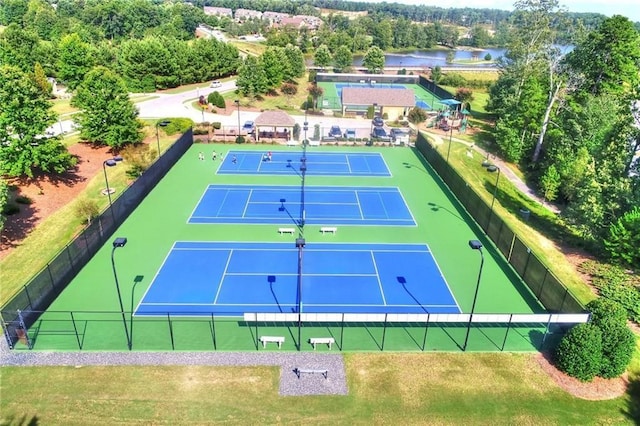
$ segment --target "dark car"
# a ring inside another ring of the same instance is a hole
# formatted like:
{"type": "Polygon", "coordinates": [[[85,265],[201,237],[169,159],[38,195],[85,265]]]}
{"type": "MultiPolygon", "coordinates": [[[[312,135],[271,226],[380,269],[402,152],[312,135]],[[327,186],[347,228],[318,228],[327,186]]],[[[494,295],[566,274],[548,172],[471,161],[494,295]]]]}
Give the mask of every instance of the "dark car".
{"type": "Polygon", "coordinates": [[[390,140],[384,128],[382,127],[374,127],[373,130],[372,134],[372,138],[386,140],[390,140]]]}
{"type": "Polygon", "coordinates": [[[335,125],[333,126],[331,126],[331,127],[328,134],[329,137],[339,138],[342,137],[342,132],[339,126],[335,125]]]}
{"type": "Polygon", "coordinates": [[[378,127],[383,127],[385,123],[384,124],[384,120],[381,117],[377,116],[373,118],[372,122],[373,126],[378,127]]]}

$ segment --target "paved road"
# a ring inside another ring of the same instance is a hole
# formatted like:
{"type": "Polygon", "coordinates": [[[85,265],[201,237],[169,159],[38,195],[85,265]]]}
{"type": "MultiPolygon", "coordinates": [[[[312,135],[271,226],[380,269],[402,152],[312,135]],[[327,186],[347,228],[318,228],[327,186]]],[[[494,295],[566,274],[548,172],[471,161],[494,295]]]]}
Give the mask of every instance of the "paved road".
{"type": "MultiPolygon", "coordinates": [[[[179,117],[190,118],[196,123],[204,121],[211,122],[220,122],[224,126],[238,126],[238,112],[235,111],[228,115],[205,112],[199,111],[191,107],[191,102],[216,90],[222,93],[235,90],[235,81],[222,82],[222,87],[212,88],[205,86],[177,94],[163,93],[155,93],[153,99],[137,103],[141,119],[157,119],[167,117],[179,117]]],[[[347,128],[356,129],[357,137],[368,137],[371,127],[371,121],[364,118],[342,118],[308,115],[307,120],[309,124],[308,139],[312,138],[315,124],[319,124],[322,135],[326,135],[332,125],[339,125],[344,133],[347,128]]],[[[522,193],[555,213],[559,212],[557,207],[544,201],[500,159],[492,156],[491,161],[499,167],[502,175],[513,183],[522,193]]],[[[62,120],[50,127],[48,131],[52,134],[67,133],[74,130],[72,120],[62,120]]],[[[240,123],[250,120],[254,120],[261,112],[245,111],[240,109],[240,123]]],[[[437,143],[443,143],[441,135],[430,129],[426,129],[437,143]]],[[[305,115],[293,116],[302,129],[305,119],[305,115]]],[[[488,153],[477,146],[473,145],[475,151],[486,157],[488,153]]],[[[465,141],[453,138],[452,141],[465,144],[472,145],[465,141]]]]}

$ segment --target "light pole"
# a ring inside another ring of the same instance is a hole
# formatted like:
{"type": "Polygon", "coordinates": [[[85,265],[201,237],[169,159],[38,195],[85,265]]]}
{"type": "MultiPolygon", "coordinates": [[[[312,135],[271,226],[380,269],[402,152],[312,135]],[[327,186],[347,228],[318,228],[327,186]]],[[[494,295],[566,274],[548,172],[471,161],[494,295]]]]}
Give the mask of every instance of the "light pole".
{"type": "Polygon", "coordinates": [[[376,115],[376,111],[377,103],[373,103],[372,106],[372,113],[370,129],[370,138],[373,139],[373,120],[375,119],[376,115]]]}
{"type": "Polygon", "coordinates": [[[112,242],[113,246],[111,254],[111,258],[112,264],[115,283],[121,312],[124,327],[127,340],[128,349],[131,350],[132,348],[131,340],[128,329],[124,310],[118,279],[116,269],[114,255],[116,248],[123,247],[127,244],[127,238],[122,237],[118,237],[112,242]]]}
{"type": "Polygon", "coordinates": [[[161,151],[160,149],[159,132],[158,127],[165,127],[171,122],[167,120],[163,120],[156,123],[155,128],[156,132],[157,146],[158,154],[158,158],[160,158],[161,151]]]}
{"type": "Polygon", "coordinates": [[[488,230],[491,219],[492,219],[493,211],[494,204],[496,197],[499,181],[501,170],[498,166],[492,165],[487,167],[487,171],[492,172],[496,170],[498,171],[494,187],[494,188],[491,205],[490,209],[490,213],[487,225],[487,229],[485,230],[488,230]]]}
{"type": "Polygon", "coordinates": [[[305,239],[301,237],[297,238],[295,243],[298,250],[298,278],[297,282],[298,286],[298,298],[297,302],[298,306],[298,350],[301,351],[301,342],[302,310],[302,278],[303,256],[303,249],[305,245],[305,239]]]}
{"type": "Polygon", "coordinates": [[[240,113],[240,103],[239,99],[237,99],[233,102],[235,103],[237,107],[238,123],[238,138],[240,135],[241,130],[240,113]]]}
{"type": "Polygon", "coordinates": [[[482,249],[483,246],[481,242],[477,240],[470,240],[469,245],[471,249],[479,251],[481,256],[481,262],[478,275],[476,287],[473,300],[467,328],[466,334],[463,346],[463,351],[466,351],[467,344],[471,325],[477,299],[481,278],[484,261],[484,257],[482,249]]]}
{"type": "MultiPolygon", "coordinates": [[[[106,170],[106,166],[112,167],[116,166],[119,161],[122,161],[122,157],[118,156],[114,157],[103,161],[103,171],[105,180],[106,188],[106,193],[108,197],[109,203],[109,207],[113,214],[112,206],[111,191],[111,187],[110,189],[106,170]]],[[[114,219],[115,222],[115,216],[114,219]]]]}
{"type": "Polygon", "coordinates": [[[449,163],[449,158],[452,142],[453,124],[453,118],[449,126],[450,128],[450,132],[449,143],[447,153],[446,162],[449,163]]]}
{"type": "Polygon", "coordinates": [[[309,124],[307,120],[307,111],[305,108],[305,120],[303,124],[304,138],[303,144],[303,148],[306,146],[307,142],[307,138],[308,124],[309,124]]]}

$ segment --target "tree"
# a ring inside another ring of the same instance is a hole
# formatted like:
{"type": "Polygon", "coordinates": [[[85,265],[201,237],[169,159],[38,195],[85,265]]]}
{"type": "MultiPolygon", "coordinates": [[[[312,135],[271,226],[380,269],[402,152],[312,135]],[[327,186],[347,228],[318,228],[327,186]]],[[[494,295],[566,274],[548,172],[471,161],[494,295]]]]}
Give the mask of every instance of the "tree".
{"type": "Polygon", "coordinates": [[[77,163],[76,159],[70,155],[58,139],[44,137],[46,129],[55,121],[55,116],[51,109],[51,104],[47,97],[36,83],[32,74],[28,74],[13,66],[0,66],[0,132],[0,175],[18,177],[27,176],[32,177],[35,171],[40,171],[52,173],[63,173],[77,163]]]}
{"type": "Polygon", "coordinates": [[[544,199],[548,201],[552,201],[557,198],[559,189],[561,184],[561,178],[555,166],[553,164],[547,168],[544,173],[540,180],[540,185],[543,192],[544,199]]]}
{"type": "Polygon", "coordinates": [[[442,71],[440,66],[438,65],[431,69],[431,79],[434,83],[438,83],[442,76],[442,71]]]}
{"type": "Polygon", "coordinates": [[[84,198],[77,201],[77,203],[75,207],[75,211],[78,216],[86,220],[87,225],[90,225],[92,219],[98,216],[99,212],[99,208],[95,200],[93,200],[86,198],[84,198]]]}
{"type": "Polygon", "coordinates": [[[277,88],[284,79],[285,73],[287,66],[287,59],[283,48],[276,46],[269,46],[259,58],[266,76],[268,88],[277,88]]]}
{"type": "Polygon", "coordinates": [[[568,55],[568,63],[582,78],[581,88],[595,96],[603,92],[619,94],[637,86],[639,77],[638,72],[638,65],[640,61],[640,35],[628,18],[618,15],[604,20],[597,30],[589,33],[585,41],[578,44],[574,50],[568,55]]]}
{"type": "Polygon", "coordinates": [[[454,97],[458,100],[464,104],[467,103],[471,102],[474,98],[473,97],[473,91],[469,88],[463,87],[459,87],[461,88],[458,88],[454,97]]]}
{"type": "Polygon", "coordinates": [[[309,85],[307,89],[313,100],[313,108],[316,109],[318,108],[317,101],[318,103],[318,98],[322,96],[324,92],[324,89],[314,83],[314,84],[309,85]]]}
{"type": "Polygon", "coordinates": [[[53,87],[52,86],[47,79],[45,72],[43,68],[38,61],[36,62],[34,70],[34,80],[35,84],[39,87],[42,93],[48,98],[52,98],[52,91],[53,87]]]}
{"type": "Polygon", "coordinates": [[[321,44],[316,50],[314,54],[314,65],[321,68],[327,68],[331,63],[332,59],[331,54],[328,47],[324,44],[321,44]]]}
{"type": "Polygon", "coordinates": [[[83,42],[77,33],[65,35],[60,42],[58,59],[57,64],[58,72],[58,76],[72,91],[76,88],[93,66],[92,51],[90,45],[83,42]]]}
{"type": "Polygon", "coordinates": [[[489,44],[491,38],[488,31],[483,27],[479,25],[476,25],[471,28],[470,33],[470,45],[474,47],[480,48],[485,47],[489,44]]]}
{"type": "Polygon", "coordinates": [[[422,108],[417,107],[413,107],[408,113],[407,117],[410,122],[414,124],[418,124],[424,122],[427,118],[426,110],[425,112],[422,108]]]}
{"type": "Polygon", "coordinates": [[[142,125],[137,119],[138,111],[130,100],[125,83],[120,77],[105,67],[97,67],[88,73],[84,80],[78,87],[75,95],[72,99],[72,104],[83,110],[79,113],[74,115],[74,120],[80,128],[80,138],[96,143],[105,144],[115,148],[119,148],[125,145],[138,143],[142,141],[143,135],[141,131],[142,125]]]}
{"type": "Polygon", "coordinates": [[[8,186],[5,180],[0,177],[0,231],[2,230],[4,225],[5,217],[2,213],[8,201],[8,186]]]}
{"type": "Polygon", "coordinates": [[[363,59],[363,65],[367,70],[367,72],[376,74],[382,72],[384,68],[385,62],[384,52],[377,46],[373,46],[368,50],[363,59]]]}
{"type": "Polygon", "coordinates": [[[281,87],[281,91],[287,98],[287,102],[289,105],[292,98],[292,97],[296,95],[298,90],[298,89],[297,85],[290,83],[283,83],[281,87]]]}
{"type": "Polygon", "coordinates": [[[352,67],[353,61],[353,55],[349,47],[345,45],[340,45],[335,53],[333,61],[336,72],[347,72],[352,67]]]}
{"type": "Polygon", "coordinates": [[[300,77],[304,75],[306,69],[305,65],[304,56],[301,50],[296,46],[291,45],[293,44],[288,44],[284,49],[284,53],[287,60],[287,66],[285,69],[284,80],[292,81],[296,78],[300,77]]]}
{"type": "Polygon", "coordinates": [[[446,57],[446,62],[447,64],[451,64],[454,62],[455,56],[455,52],[451,51],[448,51],[446,57]]]}
{"type": "Polygon", "coordinates": [[[603,242],[606,250],[612,260],[631,266],[636,265],[640,265],[640,232],[640,207],[635,206],[631,211],[627,212],[608,228],[608,235],[603,242]]]}
{"type": "Polygon", "coordinates": [[[251,96],[266,93],[269,89],[268,80],[261,61],[257,58],[253,56],[247,56],[240,67],[238,69],[238,75],[236,81],[236,85],[239,91],[245,96],[251,96]]]}
{"type": "Polygon", "coordinates": [[[571,376],[583,381],[590,381],[597,375],[600,370],[602,355],[602,333],[598,327],[592,324],[579,324],[570,329],[557,346],[555,353],[555,362],[558,368],[571,376]]]}

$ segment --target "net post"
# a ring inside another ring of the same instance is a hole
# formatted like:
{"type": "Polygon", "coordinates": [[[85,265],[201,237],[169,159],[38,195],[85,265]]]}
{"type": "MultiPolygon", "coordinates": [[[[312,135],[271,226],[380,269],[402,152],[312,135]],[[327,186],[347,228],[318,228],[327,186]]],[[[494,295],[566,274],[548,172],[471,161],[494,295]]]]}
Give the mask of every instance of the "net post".
{"type": "Polygon", "coordinates": [[[258,337],[259,339],[258,328],[258,315],[259,314],[255,313],[255,336],[254,343],[257,351],[258,349],[259,351],[258,337]]]}
{"type": "Polygon", "coordinates": [[[340,346],[341,350],[344,350],[343,345],[344,326],[344,313],[342,313],[341,316],[341,323],[340,342],[340,346]]]}
{"type": "Polygon", "coordinates": [[[427,313],[427,318],[425,324],[425,330],[423,338],[422,349],[423,353],[425,351],[426,345],[427,335],[429,327],[430,315],[431,314],[427,313]]]}
{"type": "Polygon", "coordinates": [[[76,338],[78,344],[79,350],[82,350],[82,346],[81,342],[76,325],[73,313],[73,311],[69,311],[76,338]]]}
{"type": "Polygon", "coordinates": [[[384,321],[383,326],[383,332],[381,346],[381,351],[384,351],[384,346],[386,334],[387,320],[388,313],[385,313],[384,321]]]}
{"type": "Polygon", "coordinates": [[[167,317],[169,328],[170,336],[171,340],[172,350],[175,350],[174,336],[173,332],[172,323],[170,315],[170,312],[167,312],[167,317]]]}
{"type": "Polygon", "coordinates": [[[501,351],[504,351],[504,347],[505,348],[508,335],[510,328],[512,322],[513,314],[510,314],[508,323],[507,324],[507,329],[505,333],[505,335],[502,346],[501,351]]]}
{"type": "Polygon", "coordinates": [[[212,334],[212,338],[214,351],[217,350],[216,334],[215,325],[214,315],[212,311],[211,313],[211,318],[212,334]]]}

